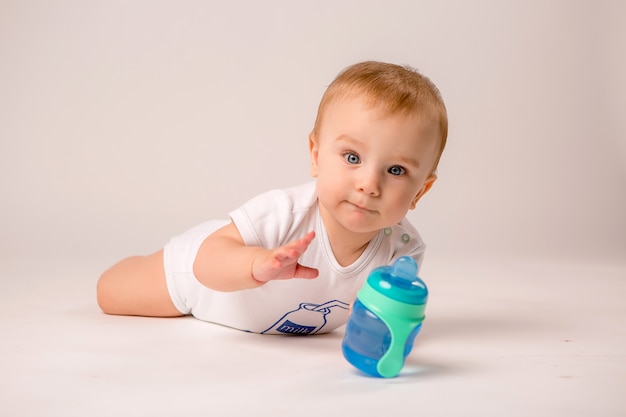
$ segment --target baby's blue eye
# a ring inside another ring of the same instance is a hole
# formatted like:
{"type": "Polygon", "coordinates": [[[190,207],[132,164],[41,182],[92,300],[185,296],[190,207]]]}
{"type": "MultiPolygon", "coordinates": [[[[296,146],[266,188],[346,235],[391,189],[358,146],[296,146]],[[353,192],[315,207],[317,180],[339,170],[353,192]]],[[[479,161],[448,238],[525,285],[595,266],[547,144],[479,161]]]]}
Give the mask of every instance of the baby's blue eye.
{"type": "Polygon", "coordinates": [[[404,174],[406,171],[403,167],[399,166],[395,165],[397,166],[393,166],[387,171],[391,174],[395,176],[398,176],[404,174]]]}
{"type": "Polygon", "coordinates": [[[360,163],[360,159],[359,156],[353,153],[346,153],[344,156],[345,160],[350,164],[356,164],[360,163]]]}

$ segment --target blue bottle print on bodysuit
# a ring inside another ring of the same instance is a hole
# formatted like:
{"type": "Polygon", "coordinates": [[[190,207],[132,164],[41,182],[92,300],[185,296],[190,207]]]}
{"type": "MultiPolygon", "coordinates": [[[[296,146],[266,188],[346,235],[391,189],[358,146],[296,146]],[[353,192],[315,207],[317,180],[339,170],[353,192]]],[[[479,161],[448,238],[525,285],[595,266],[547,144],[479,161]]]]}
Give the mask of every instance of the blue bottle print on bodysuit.
{"type": "Polygon", "coordinates": [[[348,304],[338,300],[332,300],[322,304],[306,303],[299,304],[298,308],[289,312],[284,315],[270,327],[261,333],[277,332],[285,334],[302,335],[311,335],[320,331],[325,325],[327,321],[326,316],[331,313],[333,308],[339,308],[349,310],[348,304]]]}

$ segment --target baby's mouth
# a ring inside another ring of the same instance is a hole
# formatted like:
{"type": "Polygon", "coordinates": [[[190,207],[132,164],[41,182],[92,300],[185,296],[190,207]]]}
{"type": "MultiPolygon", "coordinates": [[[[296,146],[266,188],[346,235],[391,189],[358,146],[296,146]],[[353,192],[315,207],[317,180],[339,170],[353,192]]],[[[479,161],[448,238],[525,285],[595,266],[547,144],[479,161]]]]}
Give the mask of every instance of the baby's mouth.
{"type": "Polygon", "coordinates": [[[355,208],[361,211],[369,212],[373,212],[374,210],[371,209],[364,205],[359,204],[350,202],[348,201],[349,204],[355,208]]]}

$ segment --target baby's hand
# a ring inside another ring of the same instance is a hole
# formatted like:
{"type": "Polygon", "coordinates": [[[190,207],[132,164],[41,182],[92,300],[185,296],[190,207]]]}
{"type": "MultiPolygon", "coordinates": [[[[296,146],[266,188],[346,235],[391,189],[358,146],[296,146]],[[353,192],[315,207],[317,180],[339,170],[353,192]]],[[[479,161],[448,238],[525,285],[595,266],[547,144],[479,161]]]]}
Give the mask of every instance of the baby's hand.
{"type": "Polygon", "coordinates": [[[318,277],[318,270],[313,268],[307,267],[299,264],[298,260],[308,247],[315,236],[315,232],[311,231],[302,238],[272,250],[261,252],[259,256],[253,261],[252,270],[253,278],[261,282],[280,279],[303,278],[309,279],[318,277]]]}

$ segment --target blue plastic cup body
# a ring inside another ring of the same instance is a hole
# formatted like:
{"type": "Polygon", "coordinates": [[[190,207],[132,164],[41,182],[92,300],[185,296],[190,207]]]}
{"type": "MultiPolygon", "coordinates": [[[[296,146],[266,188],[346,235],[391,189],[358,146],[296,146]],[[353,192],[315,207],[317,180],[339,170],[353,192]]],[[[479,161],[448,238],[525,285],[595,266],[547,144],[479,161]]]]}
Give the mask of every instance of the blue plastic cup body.
{"type": "MultiPolygon", "coordinates": [[[[382,377],[377,368],[379,361],[389,348],[391,341],[391,333],[384,322],[373,312],[369,309],[357,298],[354,304],[350,318],[347,324],[342,345],[343,354],[347,361],[358,369],[367,374],[378,377],[382,377]]],[[[404,351],[404,360],[408,355],[413,347],[415,339],[421,328],[421,322],[411,332],[406,341],[404,351]]]]}
{"type": "Polygon", "coordinates": [[[418,266],[412,258],[404,256],[397,259],[392,265],[382,266],[372,270],[358,294],[346,326],[342,349],[345,358],[354,366],[367,374],[379,377],[396,377],[404,365],[406,357],[412,350],[415,339],[421,328],[424,317],[424,311],[428,296],[428,290],[425,283],[417,276],[418,266]]]}

